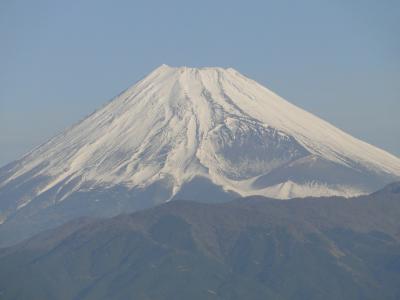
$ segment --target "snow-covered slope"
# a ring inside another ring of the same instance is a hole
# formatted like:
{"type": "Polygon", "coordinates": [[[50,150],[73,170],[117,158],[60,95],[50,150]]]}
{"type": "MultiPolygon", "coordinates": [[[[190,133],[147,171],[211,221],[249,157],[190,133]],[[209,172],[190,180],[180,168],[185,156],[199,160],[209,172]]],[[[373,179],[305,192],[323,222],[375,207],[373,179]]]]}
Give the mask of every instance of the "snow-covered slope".
{"type": "MultiPolygon", "coordinates": [[[[386,152],[353,137],[315,116],[293,105],[256,82],[242,75],[233,69],[211,68],[175,68],[162,65],[142,80],[122,93],[109,103],[79,123],[34,150],[19,160],[0,170],[0,223],[17,212],[34,207],[34,201],[41,201],[40,207],[47,208],[68,200],[75,192],[108,189],[119,186],[129,191],[143,191],[161,182],[166,193],[157,196],[157,202],[169,201],[187,184],[196,178],[203,178],[224,190],[244,196],[254,194],[283,198],[313,195],[341,195],[350,196],[370,192],[390,181],[400,178],[400,159],[386,152]]],[[[132,197],[131,201],[140,201],[132,197]]]]}

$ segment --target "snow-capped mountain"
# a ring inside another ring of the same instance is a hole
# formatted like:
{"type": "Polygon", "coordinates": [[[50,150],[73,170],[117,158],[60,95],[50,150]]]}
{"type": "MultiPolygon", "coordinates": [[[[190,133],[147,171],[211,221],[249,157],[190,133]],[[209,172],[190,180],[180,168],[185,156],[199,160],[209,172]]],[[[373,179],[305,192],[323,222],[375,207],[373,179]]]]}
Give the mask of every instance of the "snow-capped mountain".
{"type": "Polygon", "coordinates": [[[28,218],[41,228],[58,217],[65,220],[82,215],[110,215],[132,210],[177,198],[217,198],[216,193],[233,196],[261,195],[279,198],[330,195],[353,196],[374,191],[387,183],[400,178],[400,159],[384,151],[357,139],[315,116],[288,102],[261,85],[230,68],[175,68],[163,65],[136,84],[129,88],[103,107],[82,121],[32,151],[19,160],[0,169],[0,224],[28,218]]]}

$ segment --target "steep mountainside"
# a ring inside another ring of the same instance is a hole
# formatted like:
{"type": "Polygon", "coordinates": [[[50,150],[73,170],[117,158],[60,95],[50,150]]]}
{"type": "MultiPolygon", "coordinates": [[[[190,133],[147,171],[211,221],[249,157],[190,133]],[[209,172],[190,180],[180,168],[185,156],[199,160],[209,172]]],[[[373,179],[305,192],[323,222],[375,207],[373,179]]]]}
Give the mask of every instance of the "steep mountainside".
{"type": "Polygon", "coordinates": [[[149,210],[102,220],[79,219],[7,249],[0,250],[0,299],[225,299],[349,299],[376,300],[400,299],[400,184],[392,184],[385,189],[372,195],[349,199],[337,197],[300,199],[281,201],[257,197],[245,198],[222,204],[204,204],[187,201],[175,201],[149,210]]]}
{"type": "Polygon", "coordinates": [[[400,177],[400,159],[386,152],[352,137],[328,123],[293,105],[254,81],[245,77],[233,69],[211,68],[174,68],[163,65],[90,116],[29,153],[19,160],[0,169],[0,244],[10,243],[79,216],[109,216],[128,211],[132,211],[179,198],[196,199],[202,190],[202,200],[231,199],[238,196],[260,195],[277,198],[331,195],[353,196],[371,192],[400,177]]]}

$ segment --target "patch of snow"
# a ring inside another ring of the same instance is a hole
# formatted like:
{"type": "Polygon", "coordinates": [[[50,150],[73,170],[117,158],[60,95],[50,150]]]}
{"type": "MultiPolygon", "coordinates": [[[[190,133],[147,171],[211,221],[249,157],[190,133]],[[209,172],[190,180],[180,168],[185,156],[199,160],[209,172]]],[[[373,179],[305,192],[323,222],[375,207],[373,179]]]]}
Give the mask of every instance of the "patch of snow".
{"type": "MultiPolygon", "coordinates": [[[[354,196],[366,192],[358,187],[326,183],[311,183],[301,184],[288,180],[263,189],[253,189],[252,184],[256,178],[279,168],[297,159],[311,155],[360,171],[382,176],[400,177],[400,159],[384,151],[357,139],[330,124],[290,103],[256,82],[242,75],[234,69],[210,68],[175,68],[162,65],[136,84],[126,90],[110,102],[80,122],[24,156],[0,183],[0,188],[32,172],[31,177],[51,177],[46,186],[34,192],[28,191],[32,198],[60,184],[64,185],[74,178],[81,178],[79,184],[74,185],[70,192],[78,190],[86,182],[102,185],[124,184],[130,188],[148,186],[160,179],[160,173],[172,177],[174,195],[182,185],[197,176],[207,177],[216,184],[242,195],[259,194],[272,197],[284,198],[326,195],[354,196]]],[[[68,192],[60,200],[67,198],[68,192]]],[[[19,208],[27,204],[27,199],[19,208]]]]}

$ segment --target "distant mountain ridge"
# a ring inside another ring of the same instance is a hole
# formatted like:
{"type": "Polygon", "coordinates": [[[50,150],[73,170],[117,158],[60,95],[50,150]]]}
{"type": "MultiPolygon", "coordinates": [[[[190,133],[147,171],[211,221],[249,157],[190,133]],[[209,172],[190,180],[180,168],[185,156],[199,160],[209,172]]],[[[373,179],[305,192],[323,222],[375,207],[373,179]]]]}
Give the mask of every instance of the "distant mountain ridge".
{"type": "Polygon", "coordinates": [[[354,138],[317,117],[293,105],[259,84],[231,68],[175,68],[163,65],[88,117],[16,161],[0,169],[0,245],[10,244],[43,230],[81,216],[111,216],[144,208],[176,199],[228,200],[240,196],[259,195],[282,199],[298,197],[339,195],[349,197],[372,192],[389,183],[400,179],[400,159],[380,149],[354,138]]]}
{"type": "Polygon", "coordinates": [[[219,204],[209,204],[186,201],[175,201],[133,214],[127,214],[108,219],[79,219],[47,232],[41,234],[10,248],[0,249],[0,299],[7,299],[131,299],[249,299],[307,299],[396,300],[400,294],[400,183],[395,183],[371,195],[348,199],[340,197],[310,198],[281,201],[256,196],[219,204]]]}

